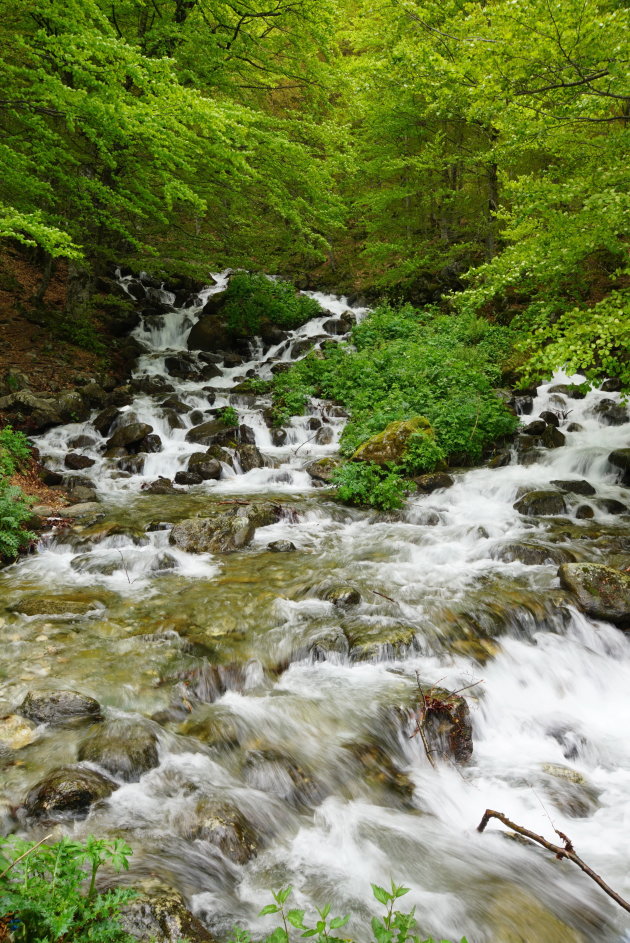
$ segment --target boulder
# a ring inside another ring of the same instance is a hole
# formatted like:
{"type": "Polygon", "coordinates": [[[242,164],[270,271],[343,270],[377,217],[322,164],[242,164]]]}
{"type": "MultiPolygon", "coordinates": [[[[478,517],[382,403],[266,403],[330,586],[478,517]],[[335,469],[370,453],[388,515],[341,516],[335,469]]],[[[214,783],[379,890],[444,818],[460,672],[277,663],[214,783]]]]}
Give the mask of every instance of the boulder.
{"type": "Polygon", "coordinates": [[[160,396],[169,393],[174,393],[174,387],[161,376],[144,376],[142,377],[134,378],[129,385],[132,392],[137,392],[152,396],[160,396]]]}
{"type": "Polygon", "coordinates": [[[599,401],[594,407],[592,411],[603,424],[613,426],[622,425],[630,421],[630,416],[626,407],[612,399],[605,399],[599,401]]]}
{"type": "Polygon", "coordinates": [[[213,419],[195,426],[186,433],[186,441],[208,446],[217,445],[232,447],[242,444],[256,445],[254,431],[244,424],[237,426],[226,426],[220,419],[213,419]]]}
{"type": "Polygon", "coordinates": [[[188,831],[187,838],[206,841],[215,846],[230,860],[241,865],[245,864],[258,853],[260,843],[255,831],[236,806],[229,802],[216,799],[204,798],[199,801],[195,810],[195,820],[188,831]]]}
{"type": "Polygon", "coordinates": [[[617,392],[621,390],[623,385],[621,381],[614,378],[610,378],[603,381],[600,388],[601,392],[617,392]]]}
{"type": "Polygon", "coordinates": [[[549,410],[547,410],[540,413],[539,419],[544,421],[547,425],[551,425],[557,428],[559,426],[560,420],[557,414],[549,410]]]}
{"type": "Polygon", "coordinates": [[[123,723],[114,721],[105,725],[99,725],[98,729],[80,744],[78,755],[79,761],[86,761],[98,765],[108,773],[126,782],[136,782],[147,771],[157,766],[159,762],[156,734],[148,728],[140,724],[123,723]]]}
{"type": "Polygon", "coordinates": [[[200,484],[204,480],[201,475],[196,472],[190,471],[182,471],[184,470],[176,472],[174,479],[174,483],[177,485],[188,486],[192,486],[200,484]]]}
{"type": "Polygon", "coordinates": [[[569,563],[560,566],[558,573],[561,585],[574,595],[580,608],[591,617],[611,622],[621,628],[630,628],[630,573],[617,570],[600,564],[586,563],[569,563]]]}
{"type": "Polygon", "coordinates": [[[608,456],[608,461],[616,468],[621,469],[622,473],[621,481],[625,485],[630,487],[630,447],[613,451],[608,456]]]}
{"type": "Polygon", "coordinates": [[[411,719],[414,725],[421,724],[426,742],[431,750],[433,758],[450,758],[462,764],[469,761],[473,752],[472,727],[468,705],[464,697],[442,688],[427,685],[422,691],[418,689],[413,698],[411,719]]]}
{"type": "Polygon", "coordinates": [[[594,509],[589,505],[583,504],[578,506],[575,512],[576,519],[594,519],[594,509]]]}
{"type": "Polygon", "coordinates": [[[326,457],[309,463],[304,468],[313,480],[327,484],[331,483],[336,469],[340,467],[341,463],[339,459],[331,458],[326,457]]]}
{"type": "Polygon", "coordinates": [[[424,417],[419,416],[409,420],[392,422],[381,432],[371,437],[356,450],[352,457],[352,461],[359,461],[372,462],[379,465],[386,465],[390,463],[399,463],[403,457],[409,440],[412,435],[418,433],[431,434],[431,426],[424,417]]]}
{"type": "Polygon", "coordinates": [[[424,493],[431,493],[434,491],[451,487],[454,483],[454,479],[449,475],[443,472],[436,472],[438,473],[427,474],[413,478],[413,480],[416,485],[418,491],[424,493]]]}
{"type": "Polygon", "coordinates": [[[381,745],[377,743],[359,741],[345,746],[353,761],[353,766],[358,767],[358,772],[371,788],[391,790],[405,800],[411,799],[414,789],[412,781],[397,765],[381,745]]]}
{"type": "Polygon", "coordinates": [[[78,720],[101,720],[101,705],[93,698],[71,690],[56,691],[37,693],[29,692],[18,709],[18,713],[37,724],[47,724],[59,726],[78,720]]]}
{"type": "Polygon", "coordinates": [[[199,476],[203,480],[217,480],[221,477],[222,469],[221,462],[204,452],[197,452],[191,455],[188,462],[188,472],[199,476]]]}
{"type": "Polygon", "coordinates": [[[175,487],[174,486],[172,480],[162,477],[160,477],[152,482],[143,484],[141,488],[142,494],[159,495],[181,494],[185,493],[175,487]]]}
{"type": "Polygon", "coordinates": [[[526,516],[532,516],[555,515],[566,513],[566,505],[563,495],[557,491],[541,491],[528,492],[524,495],[514,504],[514,508],[520,513],[526,516]]]}
{"type": "Polygon", "coordinates": [[[559,429],[552,425],[548,425],[545,429],[541,437],[541,440],[544,446],[548,448],[557,448],[562,446],[566,443],[566,439],[563,433],[559,431],[559,429]]]}
{"type": "Polygon", "coordinates": [[[110,796],[116,790],[116,784],[102,775],[90,769],[74,766],[57,768],[50,772],[29,791],[24,802],[24,809],[29,816],[51,820],[59,820],[85,817],[94,803],[110,796]]]}
{"type": "Polygon", "coordinates": [[[595,494],[596,490],[590,483],[585,480],[553,480],[549,483],[565,492],[585,496],[591,496],[595,494]]]}
{"type": "Polygon", "coordinates": [[[117,463],[118,468],[131,474],[142,474],[145,462],[145,456],[142,454],[137,454],[133,455],[127,455],[119,460],[117,463]]]}
{"type": "Polygon", "coordinates": [[[242,769],[242,775],[245,782],[252,788],[274,795],[295,807],[311,807],[319,803],[325,798],[326,792],[323,787],[314,777],[313,773],[295,760],[274,749],[262,749],[248,751],[242,769]]]}
{"type": "Polygon", "coordinates": [[[547,427],[547,424],[544,419],[540,418],[529,423],[523,427],[523,432],[528,435],[533,436],[541,436],[545,431],[547,427]]]}
{"type": "Polygon", "coordinates": [[[156,453],[162,451],[162,441],[159,435],[155,433],[150,433],[137,442],[132,445],[130,445],[126,448],[135,452],[150,453],[156,453]]]}
{"type": "Polygon", "coordinates": [[[33,742],[37,737],[35,730],[35,725],[16,714],[11,714],[0,718],[0,754],[3,748],[8,750],[15,751],[23,748],[33,742]]]}
{"type": "Polygon", "coordinates": [[[319,428],[315,437],[315,442],[320,445],[327,445],[332,443],[334,438],[334,432],[331,426],[327,425],[324,425],[320,428],[319,428]]]}
{"type": "Polygon", "coordinates": [[[121,415],[119,409],[114,405],[110,405],[103,410],[92,420],[92,424],[99,434],[104,437],[108,435],[114,423],[121,415]]]}
{"type": "Polygon", "coordinates": [[[296,550],[296,546],[292,542],[288,540],[277,540],[271,542],[267,545],[267,549],[273,552],[291,552],[296,550]]]}
{"type": "Polygon", "coordinates": [[[95,464],[95,460],[78,453],[70,452],[65,455],[64,464],[66,468],[73,470],[80,470],[91,467],[95,464]]]}
{"type": "Polygon", "coordinates": [[[216,943],[215,939],[197,918],[188,910],[182,897],[178,892],[170,888],[160,888],[147,891],[140,890],[139,894],[122,908],[120,922],[124,931],[142,943],[179,943],[183,940],[193,943],[216,943]]]}
{"type": "Polygon", "coordinates": [[[64,421],[55,402],[51,399],[34,394],[27,390],[23,390],[0,397],[0,412],[6,416],[16,425],[22,425],[30,431],[37,433],[42,432],[49,428],[60,424],[64,421]]]}
{"type": "Polygon", "coordinates": [[[217,515],[212,518],[194,518],[182,521],[175,525],[170,532],[169,541],[184,551],[194,553],[224,553],[238,551],[250,544],[255,532],[255,525],[247,515],[246,509],[238,508],[217,515]]]}
{"type": "Polygon", "coordinates": [[[172,410],[177,413],[182,414],[189,413],[193,408],[185,403],[175,395],[171,395],[162,402],[161,406],[166,409],[172,410]]]}
{"type": "Polygon", "coordinates": [[[361,602],[362,597],[359,591],[350,585],[341,583],[334,583],[332,584],[323,584],[314,588],[313,593],[316,597],[332,603],[335,607],[342,608],[346,608],[357,605],[361,602]]]}
{"type": "Polygon", "coordinates": [[[148,424],[135,421],[132,421],[127,424],[118,427],[110,437],[107,442],[107,448],[128,448],[138,443],[148,435],[153,432],[153,427],[148,424]]]}
{"type": "Polygon", "coordinates": [[[95,437],[84,434],[75,436],[68,440],[68,447],[72,449],[88,447],[95,445],[97,441],[95,437]]]}
{"type": "Polygon", "coordinates": [[[493,558],[507,563],[517,561],[527,565],[536,565],[559,564],[575,561],[575,555],[570,551],[556,547],[547,547],[521,542],[513,542],[500,545],[491,554],[493,558]]]}
{"type": "Polygon", "coordinates": [[[620,515],[628,513],[628,507],[624,504],[616,499],[604,498],[599,498],[596,503],[598,508],[611,515],[620,515]]]}
{"type": "Polygon", "coordinates": [[[171,376],[182,379],[195,379],[199,377],[200,373],[200,369],[192,355],[186,355],[180,354],[166,357],[164,362],[166,369],[171,376]]]}
{"type": "Polygon", "coordinates": [[[243,472],[246,473],[256,468],[264,467],[264,461],[260,452],[256,446],[252,444],[240,444],[234,451],[243,472]]]}

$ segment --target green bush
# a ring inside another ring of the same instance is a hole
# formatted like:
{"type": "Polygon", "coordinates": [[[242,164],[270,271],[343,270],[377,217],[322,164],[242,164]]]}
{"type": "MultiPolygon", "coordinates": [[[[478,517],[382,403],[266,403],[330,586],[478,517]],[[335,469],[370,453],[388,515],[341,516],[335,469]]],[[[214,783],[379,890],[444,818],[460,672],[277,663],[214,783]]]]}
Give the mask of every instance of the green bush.
{"type": "Polygon", "coordinates": [[[389,423],[424,415],[431,424],[435,436],[413,435],[401,464],[380,473],[373,469],[367,472],[350,468],[337,473],[343,499],[378,506],[390,505],[396,478],[401,499],[404,492],[404,478],[429,471],[446,460],[451,464],[469,464],[479,460],[489,444],[515,431],[517,421],[494,392],[501,379],[501,366],[511,354],[514,335],[509,327],[494,325],[472,314],[444,315],[431,308],[418,310],[409,305],[396,309],[383,304],[352,330],[353,347],[345,343],[327,347],[324,353],[311,353],[293,365],[289,371],[274,377],[274,410],[276,422],[285,423],[289,416],[303,413],[310,396],[316,395],[337,400],[351,416],[341,438],[341,452],[348,457],[370,437],[382,431],[389,423]]]}
{"type": "Polygon", "coordinates": [[[336,470],[333,476],[333,483],[337,488],[337,495],[342,501],[359,506],[371,506],[386,511],[403,507],[405,492],[409,486],[402,476],[394,471],[388,471],[373,463],[357,462],[348,462],[336,470]]]}
{"type": "Polygon", "coordinates": [[[20,488],[9,485],[6,480],[0,479],[0,561],[12,560],[35,539],[36,535],[25,528],[25,525],[31,517],[30,505],[31,499],[26,497],[20,488]]]}
{"type": "Polygon", "coordinates": [[[272,324],[287,330],[295,329],[314,317],[322,316],[322,310],[316,302],[304,295],[298,294],[294,286],[287,281],[271,280],[263,275],[252,275],[244,273],[238,273],[230,279],[221,311],[229,330],[235,334],[249,336],[258,334],[263,324],[272,324]]]}
{"type": "Polygon", "coordinates": [[[133,943],[134,939],[122,929],[120,922],[121,906],[136,895],[132,889],[115,889],[100,894],[95,887],[96,875],[103,864],[108,864],[116,870],[126,869],[131,850],[122,840],[108,841],[89,836],[84,843],[65,838],[52,844],[36,844],[13,836],[0,839],[0,915],[0,939],[3,929],[10,929],[14,943],[125,943],[133,943]]]}
{"type": "MultiPolygon", "coordinates": [[[[273,893],[273,902],[263,907],[258,916],[278,915],[281,923],[264,938],[264,943],[289,943],[296,939],[312,938],[315,943],[354,943],[345,933],[339,937],[335,932],[346,926],[350,919],[349,915],[331,917],[331,906],[327,905],[317,911],[317,916],[311,919],[307,918],[305,910],[285,906],[293,890],[290,886],[273,893]]],[[[362,939],[370,938],[376,943],[450,943],[445,940],[438,941],[433,938],[424,938],[416,933],[417,923],[414,909],[406,913],[396,910],[396,901],[409,892],[409,888],[399,886],[392,882],[390,891],[372,883],[373,895],[377,901],[386,907],[385,915],[371,919],[371,935],[362,934],[362,939]]],[[[236,929],[230,943],[252,943],[251,935],[246,930],[236,929]]],[[[462,938],[461,943],[467,943],[466,938],[462,938]]]]}
{"type": "Polygon", "coordinates": [[[231,406],[226,406],[218,410],[217,419],[226,426],[231,427],[239,426],[239,418],[237,410],[231,406]]]}
{"type": "Polygon", "coordinates": [[[28,460],[30,453],[30,448],[27,437],[22,432],[16,431],[10,425],[6,425],[0,432],[0,476],[5,476],[9,477],[14,474],[17,469],[28,460]]]}

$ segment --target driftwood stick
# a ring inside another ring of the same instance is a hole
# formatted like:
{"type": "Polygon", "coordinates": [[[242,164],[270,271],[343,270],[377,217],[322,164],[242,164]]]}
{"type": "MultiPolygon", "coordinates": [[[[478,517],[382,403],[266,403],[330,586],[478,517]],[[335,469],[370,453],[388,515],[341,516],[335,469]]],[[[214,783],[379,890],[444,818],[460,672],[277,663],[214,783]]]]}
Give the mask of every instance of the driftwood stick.
{"type": "Polygon", "coordinates": [[[3,879],[16,864],[28,856],[47,841],[54,836],[51,833],[29,848],[21,855],[12,861],[8,866],[0,875],[0,879],[3,879]]]}
{"type": "Polygon", "coordinates": [[[484,831],[490,819],[495,818],[517,833],[535,842],[550,851],[559,859],[565,858],[573,862],[585,873],[610,897],[621,907],[630,913],[630,904],[615,891],[591,868],[577,855],[570,839],[563,833],[556,830],[556,832],[564,843],[563,847],[550,842],[540,835],[511,821],[502,813],[487,808],[477,829],[480,833],[484,831]]]}

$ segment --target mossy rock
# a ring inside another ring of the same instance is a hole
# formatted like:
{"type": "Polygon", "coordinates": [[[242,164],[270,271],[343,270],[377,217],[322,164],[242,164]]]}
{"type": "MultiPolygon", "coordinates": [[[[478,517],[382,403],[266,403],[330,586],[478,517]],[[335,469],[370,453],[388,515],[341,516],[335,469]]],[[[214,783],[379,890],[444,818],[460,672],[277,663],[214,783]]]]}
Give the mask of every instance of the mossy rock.
{"type": "Polygon", "coordinates": [[[353,461],[371,462],[378,465],[398,464],[402,461],[410,438],[414,433],[424,433],[428,435],[432,435],[431,425],[426,418],[419,416],[409,420],[391,422],[382,432],[373,436],[361,445],[352,456],[353,461]]]}
{"type": "Polygon", "coordinates": [[[304,468],[313,480],[326,484],[331,484],[335,472],[341,465],[340,459],[327,457],[308,463],[304,468]]]}
{"type": "Polygon", "coordinates": [[[621,628],[630,628],[630,573],[620,571],[603,565],[590,563],[569,563],[560,566],[558,573],[561,585],[574,595],[580,608],[591,617],[611,622],[621,628]]]}
{"type": "Polygon", "coordinates": [[[547,491],[541,490],[527,493],[514,504],[514,508],[521,514],[527,516],[541,516],[562,514],[566,513],[566,505],[563,495],[557,491],[547,491]]]}
{"type": "Polygon", "coordinates": [[[215,943],[215,938],[189,910],[180,894],[172,888],[159,888],[144,891],[142,887],[137,897],[122,908],[121,922],[123,929],[142,943],[179,943],[183,940],[193,943],[215,943]]]}
{"type": "Polygon", "coordinates": [[[350,656],[352,660],[357,661],[377,660],[389,657],[394,658],[401,657],[413,647],[416,636],[416,630],[413,626],[395,625],[391,626],[360,624],[354,624],[344,629],[350,645],[350,656]]]}
{"type": "Polygon", "coordinates": [[[49,773],[29,791],[24,803],[25,812],[30,816],[47,820],[60,820],[85,817],[94,803],[110,796],[117,787],[115,783],[93,770],[80,767],[63,767],[54,770],[49,773]]]}
{"type": "Polygon", "coordinates": [[[142,725],[113,722],[106,725],[99,725],[98,729],[81,743],[78,754],[79,760],[96,764],[112,775],[126,782],[137,782],[144,773],[157,766],[159,762],[157,746],[157,738],[154,732],[142,725]]]}
{"type": "Polygon", "coordinates": [[[99,703],[93,698],[72,690],[61,690],[37,693],[29,692],[18,709],[19,714],[36,724],[48,724],[56,726],[83,720],[101,720],[101,708],[99,703]]]}
{"type": "Polygon", "coordinates": [[[103,606],[96,600],[83,598],[69,594],[58,595],[38,595],[28,596],[11,605],[10,611],[31,617],[41,615],[51,616],[74,615],[85,615],[103,606]]]}

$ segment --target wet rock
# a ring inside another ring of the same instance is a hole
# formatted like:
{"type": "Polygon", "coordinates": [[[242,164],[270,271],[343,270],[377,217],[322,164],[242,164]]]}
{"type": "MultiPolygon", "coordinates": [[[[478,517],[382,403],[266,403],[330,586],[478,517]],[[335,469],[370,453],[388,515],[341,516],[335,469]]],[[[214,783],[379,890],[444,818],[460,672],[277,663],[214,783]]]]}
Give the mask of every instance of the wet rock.
{"type": "Polygon", "coordinates": [[[151,572],[166,572],[177,568],[177,560],[170,553],[164,552],[156,556],[150,567],[151,572]]]}
{"type": "Polygon", "coordinates": [[[176,473],[174,480],[175,484],[185,486],[192,486],[200,484],[204,480],[200,474],[194,471],[180,471],[176,473]]]}
{"type": "Polygon", "coordinates": [[[122,568],[123,562],[118,554],[115,558],[92,553],[80,554],[72,559],[71,564],[72,569],[81,573],[90,573],[102,575],[111,575],[122,568]]]}
{"type": "Polygon", "coordinates": [[[99,703],[93,698],[71,690],[44,692],[29,692],[17,711],[20,715],[37,724],[48,724],[57,726],[82,719],[97,720],[101,718],[101,708],[99,703]]]}
{"type": "Polygon", "coordinates": [[[117,722],[112,722],[105,725],[99,725],[98,729],[81,743],[78,752],[78,759],[98,765],[108,773],[126,782],[136,782],[147,771],[157,766],[159,762],[156,735],[144,725],[117,722]]]}
{"type": "Polygon", "coordinates": [[[546,775],[544,783],[544,788],[546,795],[556,807],[566,815],[575,818],[584,818],[590,816],[598,809],[598,794],[596,790],[588,785],[582,775],[575,770],[568,767],[556,764],[544,763],[543,770],[546,775]]]}
{"type": "Polygon", "coordinates": [[[53,770],[30,790],[24,802],[24,809],[29,816],[55,821],[71,818],[84,818],[94,803],[110,796],[116,790],[116,784],[102,775],[90,769],[70,766],[53,770]]]}
{"type": "Polygon", "coordinates": [[[95,489],[82,484],[73,484],[67,481],[66,486],[68,490],[68,500],[70,504],[83,504],[97,501],[97,495],[95,489]]]}
{"type": "Polygon", "coordinates": [[[44,466],[42,466],[39,472],[40,479],[45,485],[54,486],[61,484],[63,481],[63,475],[44,466]]]}
{"type": "Polygon", "coordinates": [[[235,451],[236,456],[243,472],[246,473],[256,468],[264,467],[265,463],[263,458],[260,452],[256,446],[251,444],[242,444],[237,447],[235,451]]]}
{"type": "Polygon", "coordinates": [[[303,356],[312,349],[317,341],[323,339],[313,337],[311,338],[306,338],[298,341],[293,344],[291,350],[291,359],[295,360],[296,359],[303,356]]]}
{"type": "Polygon", "coordinates": [[[547,424],[544,419],[540,418],[529,423],[523,427],[523,432],[528,435],[533,436],[541,436],[545,431],[547,427],[547,424]]]}
{"type": "Polygon", "coordinates": [[[514,400],[514,405],[517,415],[530,415],[533,410],[533,397],[529,394],[525,394],[523,395],[515,395],[514,400]]]}
{"type": "Polygon", "coordinates": [[[604,498],[599,498],[596,503],[598,508],[611,515],[620,515],[628,513],[628,507],[624,504],[616,499],[604,498]]]}
{"type": "Polygon", "coordinates": [[[175,487],[174,486],[172,480],[167,478],[160,477],[151,483],[141,485],[142,494],[159,495],[181,494],[184,493],[175,487]]]}
{"type": "Polygon", "coordinates": [[[92,421],[94,428],[104,437],[108,435],[113,425],[119,418],[122,415],[116,406],[112,405],[102,410],[92,421]]]}
{"type": "Polygon", "coordinates": [[[195,474],[200,476],[202,480],[217,480],[221,477],[222,469],[221,462],[204,452],[197,452],[191,455],[188,462],[188,472],[195,474]]]}
{"type": "Polygon", "coordinates": [[[576,510],[575,515],[577,519],[590,519],[594,518],[594,510],[590,505],[582,504],[576,510]]]}
{"type": "Polygon", "coordinates": [[[92,436],[84,434],[75,436],[68,440],[68,446],[72,449],[88,447],[95,445],[97,440],[92,436]]]}
{"type": "Polygon", "coordinates": [[[511,456],[509,451],[505,450],[506,451],[500,451],[489,459],[486,464],[488,468],[495,468],[504,467],[510,464],[511,460],[511,456]]]}
{"type": "Polygon", "coordinates": [[[130,384],[124,384],[114,388],[109,395],[108,398],[107,408],[114,407],[122,407],[130,405],[133,401],[134,395],[134,391],[130,384]]]}
{"type": "Polygon", "coordinates": [[[11,714],[0,718],[0,749],[4,748],[9,750],[16,751],[21,749],[33,742],[37,737],[34,725],[16,714],[11,714]]]}
{"type": "Polygon", "coordinates": [[[131,902],[123,906],[120,920],[123,930],[142,943],[179,943],[184,940],[194,943],[216,943],[215,939],[197,918],[188,910],[182,897],[178,892],[170,888],[161,888],[145,892],[141,891],[131,902]]]}
{"type": "Polygon", "coordinates": [[[334,438],[334,432],[331,426],[322,426],[317,432],[315,439],[316,443],[320,445],[327,445],[332,443],[334,438]]]}
{"type": "MultiPolygon", "coordinates": [[[[93,600],[89,600],[69,594],[59,594],[57,595],[32,595],[24,597],[9,607],[10,611],[27,616],[46,615],[50,616],[65,615],[82,615],[94,611],[99,605],[93,600]]],[[[64,509],[64,515],[68,515],[68,511],[64,509]]]]}
{"type": "Polygon", "coordinates": [[[566,506],[564,498],[562,494],[556,491],[533,491],[524,495],[514,504],[514,508],[520,513],[526,516],[532,516],[555,515],[566,513],[566,506]]]}
{"type": "Polygon", "coordinates": [[[437,473],[427,474],[413,478],[413,480],[416,485],[418,491],[424,493],[431,493],[437,490],[451,487],[454,483],[454,479],[449,475],[443,472],[435,472],[437,473]]]}
{"type": "Polygon", "coordinates": [[[131,278],[126,281],[124,285],[127,293],[136,301],[144,300],[146,297],[146,291],[142,282],[137,278],[131,278]]]}
{"type": "Polygon", "coordinates": [[[613,426],[622,425],[630,421],[630,416],[626,407],[612,399],[605,399],[599,401],[594,407],[592,411],[603,424],[613,426]]]}
{"type": "Polygon", "coordinates": [[[322,419],[316,416],[313,416],[308,419],[307,424],[307,428],[312,431],[317,431],[323,426],[322,419]]]}
{"type": "Polygon", "coordinates": [[[175,392],[173,385],[167,382],[163,376],[145,376],[133,379],[129,385],[132,391],[146,394],[152,396],[161,396],[166,394],[175,392]]]}
{"type": "Polygon", "coordinates": [[[560,420],[558,416],[554,411],[547,410],[540,413],[539,419],[543,421],[548,425],[551,425],[557,428],[559,426],[560,420]]]}
{"type": "Polygon", "coordinates": [[[622,477],[621,480],[624,485],[630,486],[630,447],[613,451],[608,456],[608,461],[616,468],[621,469],[622,473],[622,477]]]}
{"type": "Polygon", "coordinates": [[[567,427],[567,432],[579,432],[583,431],[583,425],[577,422],[570,422],[567,427]]]}
{"type": "Polygon", "coordinates": [[[500,546],[494,549],[491,554],[493,558],[507,563],[517,561],[527,565],[536,565],[559,564],[575,561],[575,556],[571,551],[556,547],[547,547],[521,542],[511,542],[500,546]]]}
{"type": "Polygon", "coordinates": [[[314,595],[323,600],[330,602],[335,606],[341,608],[345,608],[357,605],[361,602],[362,597],[359,591],[353,587],[342,583],[337,583],[333,584],[325,584],[321,585],[315,589],[314,595]]]}
{"type": "Polygon", "coordinates": [[[188,413],[191,411],[192,407],[183,402],[177,395],[171,395],[162,402],[161,406],[166,409],[172,410],[177,413],[182,414],[188,413]]]}
{"type": "Polygon", "coordinates": [[[622,572],[600,564],[584,563],[570,563],[560,566],[558,573],[561,585],[574,595],[580,608],[593,618],[609,621],[621,628],[630,628],[630,573],[622,572]]]}
{"type": "Polygon", "coordinates": [[[530,893],[517,886],[495,884],[492,889],[491,902],[486,920],[489,931],[488,939],[495,943],[553,943],[586,943],[585,937],[573,928],[562,921],[530,893]]]}
{"type": "Polygon", "coordinates": [[[91,467],[95,464],[95,460],[90,458],[89,457],[78,453],[71,452],[66,454],[64,461],[65,467],[72,470],[80,470],[86,468],[91,467]]]}
{"type": "Polygon", "coordinates": [[[271,437],[273,445],[277,447],[280,447],[286,444],[288,434],[286,429],[279,428],[275,428],[271,430],[271,437]]]}
{"type": "Polygon", "coordinates": [[[107,448],[113,448],[120,447],[127,448],[136,444],[153,432],[153,428],[149,424],[132,421],[124,425],[118,427],[110,437],[107,442],[107,448]]]}
{"type": "Polygon", "coordinates": [[[541,440],[544,446],[548,448],[556,448],[564,446],[566,441],[564,434],[558,430],[559,429],[552,425],[548,425],[541,437],[541,440]]]}
{"type": "Polygon", "coordinates": [[[189,430],[185,437],[187,441],[208,446],[216,445],[233,447],[243,444],[255,445],[255,434],[251,428],[243,424],[234,427],[226,426],[221,420],[213,419],[196,426],[189,430]]]}
{"type": "Polygon", "coordinates": [[[126,456],[118,461],[117,466],[122,470],[130,473],[131,474],[142,474],[145,462],[145,456],[141,454],[126,456]]]}
{"type": "Polygon", "coordinates": [[[619,392],[622,388],[622,384],[620,380],[614,378],[610,378],[603,381],[600,388],[601,392],[619,392]]]}
{"type": "Polygon", "coordinates": [[[421,692],[419,688],[413,695],[411,721],[415,729],[417,722],[421,723],[425,738],[434,758],[451,758],[457,762],[464,763],[469,761],[473,752],[472,728],[468,705],[464,697],[442,688],[426,685],[421,692]]]}
{"type": "Polygon", "coordinates": [[[369,623],[367,624],[350,624],[344,630],[349,643],[349,656],[354,661],[361,661],[378,660],[404,657],[413,647],[416,639],[417,630],[413,627],[399,624],[395,625],[381,625],[369,623]]]}
{"type": "Polygon", "coordinates": [[[372,462],[379,465],[386,465],[390,463],[399,463],[403,457],[409,440],[412,435],[420,433],[430,434],[430,425],[424,417],[416,417],[410,420],[392,422],[381,432],[369,439],[356,450],[352,457],[352,461],[361,461],[372,462]]]}
{"type": "Polygon", "coordinates": [[[331,483],[335,472],[341,465],[340,459],[332,458],[323,458],[306,464],[305,469],[313,480],[327,484],[331,483]]]}
{"type": "Polygon", "coordinates": [[[128,446],[129,450],[133,450],[135,452],[141,452],[150,454],[162,451],[162,441],[159,435],[154,433],[150,433],[132,446],[128,446]]]}
{"type": "Polygon", "coordinates": [[[198,378],[200,371],[198,364],[193,357],[180,354],[181,355],[170,356],[165,358],[165,365],[166,369],[170,375],[180,379],[194,379],[198,378]]]}
{"type": "Polygon", "coordinates": [[[565,492],[585,496],[591,496],[595,494],[596,490],[590,483],[585,480],[553,480],[549,483],[565,492]]]}
{"type": "Polygon", "coordinates": [[[368,742],[359,742],[349,744],[345,747],[358,767],[362,777],[371,788],[385,788],[396,793],[406,800],[411,798],[414,790],[413,784],[409,778],[396,764],[380,744],[368,742]]]}
{"type": "Polygon", "coordinates": [[[197,805],[195,811],[195,820],[186,836],[195,840],[204,840],[215,846],[230,860],[241,865],[245,864],[258,853],[260,842],[256,832],[236,806],[227,801],[204,798],[197,805]]]}
{"type": "Polygon", "coordinates": [[[249,750],[242,767],[242,777],[249,787],[277,796],[295,807],[311,807],[320,803],[327,794],[322,784],[318,782],[313,773],[295,760],[273,749],[249,750]]]}
{"type": "Polygon", "coordinates": [[[225,553],[239,551],[250,544],[255,532],[255,525],[245,513],[239,513],[245,509],[238,508],[219,514],[212,518],[195,518],[181,521],[172,528],[169,537],[170,542],[186,552],[197,553],[225,553]]]}
{"type": "Polygon", "coordinates": [[[267,545],[267,549],[273,552],[291,552],[296,550],[296,546],[291,541],[287,540],[277,540],[271,542],[267,545]]]}
{"type": "Polygon", "coordinates": [[[586,394],[585,390],[580,385],[572,384],[556,384],[547,389],[550,394],[556,393],[574,399],[584,399],[586,394]]]}

